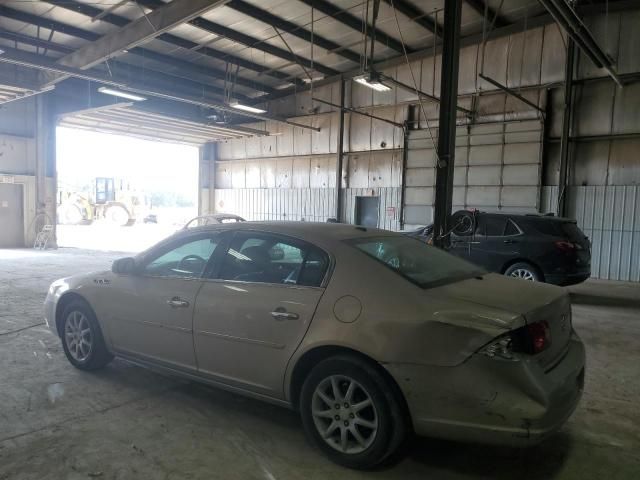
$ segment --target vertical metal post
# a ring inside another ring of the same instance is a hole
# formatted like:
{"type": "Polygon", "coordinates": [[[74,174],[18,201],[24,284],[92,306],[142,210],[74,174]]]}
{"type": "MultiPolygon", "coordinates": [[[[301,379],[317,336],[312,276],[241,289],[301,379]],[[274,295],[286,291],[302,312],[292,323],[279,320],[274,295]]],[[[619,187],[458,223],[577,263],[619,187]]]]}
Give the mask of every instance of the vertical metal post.
{"type": "Polygon", "coordinates": [[[456,113],[458,85],[461,13],[462,7],[462,0],[451,0],[444,3],[444,24],[442,52],[441,83],[438,146],[437,155],[434,218],[434,244],[441,248],[449,245],[449,235],[445,235],[448,231],[452,205],[454,165],[455,159],[456,113]]]}
{"type": "Polygon", "coordinates": [[[344,141],[345,95],[346,83],[344,79],[340,79],[340,101],[339,124],[337,151],[336,179],[335,183],[336,189],[336,197],[335,201],[336,209],[336,213],[335,217],[338,222],[342,222],[342,205],[343,201],[342,188],[342,179],[343,159],[344,141]]]}
{"type": "Polygon", "coordinates": [[[566,200],[569,181],[570,147],[570,141],[571,127],[573,119],[573,79],[575,59],[575,43],[568,35],[567,40],[567,54],[565,72],[564,105],[563,120],[561,136],[560,140],[561,144],[559,173],[558,190],[558,207],[557,212],[559,216],[566,216],[567,204],[566,200]]]}

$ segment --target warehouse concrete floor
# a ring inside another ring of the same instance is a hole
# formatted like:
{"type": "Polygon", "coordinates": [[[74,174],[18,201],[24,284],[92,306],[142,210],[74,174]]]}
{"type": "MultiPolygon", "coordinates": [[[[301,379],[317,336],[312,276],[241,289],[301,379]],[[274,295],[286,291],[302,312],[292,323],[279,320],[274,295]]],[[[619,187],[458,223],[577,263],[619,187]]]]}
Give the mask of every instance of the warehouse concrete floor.
{"type": "Polygon", "coordinates": [[[345,470],[333,464],[306,443],[297,416],[290,411],[195,384],[162,376],[118,360],[99,373],[86,373],[75,369],[66,361],[59,341],[42,324],[42,304],[48,284],[58,277],[108,267],[117,254],[66,249],[56,251],[0,250],[0,479],[244,479],[343,479],[370,478],[393,479],[569,479],[631,479],[640,476],[640,320],[640,285],[592,281],[571,289],[574,299],[574,324],[588,347],[588,370],[583,401],[567,425],[546,443],[528,450],[485,447],[423,439],[409,445],[406,457],[393,467],[366,473],[345,470]]]}

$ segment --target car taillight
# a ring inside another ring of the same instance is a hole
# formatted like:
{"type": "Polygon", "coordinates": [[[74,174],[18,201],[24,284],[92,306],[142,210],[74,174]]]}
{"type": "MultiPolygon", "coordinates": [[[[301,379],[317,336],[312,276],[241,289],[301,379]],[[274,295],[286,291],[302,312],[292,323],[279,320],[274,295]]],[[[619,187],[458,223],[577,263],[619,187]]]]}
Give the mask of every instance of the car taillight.
{"type": "Polygon", "coordinates": [[[555,241],[554,244],[557,249],[564,252],[572,252],[572,251],[576,250],[576,244],[573,243],[568,241],[555,241]]]}
{"type": "Polygon", "coordinates": [[[527,353],[537,354],[545,350],[551,344],[551,338],[549,324],[545,321],[534,323],[525,326],[524,328],[527,332],[525,340],[528,344],[529,351],[527,353]]]}
{"type": "Polygon", "coordinates": [[[492,341],[480,349],[477,353],[493,358],[507,360],[513,360],[516,358],[514,353],[523,353],[535,355],[547,349],[551,343],[551,336],[548,321],[540,322],[529,324],[496,338],[492,341]]]}

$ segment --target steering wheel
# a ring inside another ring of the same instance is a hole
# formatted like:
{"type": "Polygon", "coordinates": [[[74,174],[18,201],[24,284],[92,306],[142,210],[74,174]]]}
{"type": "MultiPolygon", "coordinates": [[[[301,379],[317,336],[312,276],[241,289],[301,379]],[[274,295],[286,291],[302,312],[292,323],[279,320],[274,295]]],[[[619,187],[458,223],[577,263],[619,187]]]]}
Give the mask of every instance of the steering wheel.
{"type": "MultiPolygon", "coordinates": [[[[182,258],[179,262],[176,268],[178,270],[185,270],[185,264],[189,262],[198,262],[201,266],[197,272],[201,273],[206,265],[207,261],[203,258],[199,256],[194,254],[190,254],[182,258]]],[[[193,273],[196,273],[196,271],[188,270],[193,273]]]]}

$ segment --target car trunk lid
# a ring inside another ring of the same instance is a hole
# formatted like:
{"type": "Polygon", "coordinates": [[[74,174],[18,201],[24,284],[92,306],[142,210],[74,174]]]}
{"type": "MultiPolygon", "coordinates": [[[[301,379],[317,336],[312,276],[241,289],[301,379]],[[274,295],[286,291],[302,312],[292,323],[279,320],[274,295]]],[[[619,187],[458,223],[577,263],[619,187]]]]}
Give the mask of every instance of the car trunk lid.
{"type": "Polygon", "coordinates": [[[517,314],[512,317],[512,322],[503,326],[508,329],[516,329],[522,326],[517,318],[524,318],[524,324],[529,325],[540,322],[547,322],[551,341],[546,349],[535,355],[535,359],[545,371],[551,369],[565,353],[571,336],[571,310],[569,296],[561,288],[550,285],[509,278],[498,274],[488,274],[481,277],[454,283],[436,289],[439,296],[446,296],[451,298],[517,314]]]}

